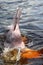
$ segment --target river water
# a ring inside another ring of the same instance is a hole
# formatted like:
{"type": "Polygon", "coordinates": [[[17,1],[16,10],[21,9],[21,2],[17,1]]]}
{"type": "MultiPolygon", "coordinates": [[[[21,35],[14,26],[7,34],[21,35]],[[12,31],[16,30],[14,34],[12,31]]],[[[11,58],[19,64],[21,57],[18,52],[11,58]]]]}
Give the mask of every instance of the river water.
{"type": "MultiPolygon", "coordinates": [[[[14,15],[15,15],[17,7],[18,7],[22,8],[22,12],[20,20],[20,26],[19,24],[21,32],[21,33],[25,34],[27,36],[32,39],[33,43],[29,43],[28,47],[34,49],[38,50],[39,49],[43,48],[43,0],[0,0],[0,34],[3,34],[5,31],[4,27],[9,25],[12,24],[14,15]]],[[[40,64],[38,59],[36,63],[34,62],[37,60],[35,60],[32,65],[42,65],[42,63],[41,61],[40,64]]],[[[29,65],[30,65],[30,64],[29,63],[29,65]]]]}

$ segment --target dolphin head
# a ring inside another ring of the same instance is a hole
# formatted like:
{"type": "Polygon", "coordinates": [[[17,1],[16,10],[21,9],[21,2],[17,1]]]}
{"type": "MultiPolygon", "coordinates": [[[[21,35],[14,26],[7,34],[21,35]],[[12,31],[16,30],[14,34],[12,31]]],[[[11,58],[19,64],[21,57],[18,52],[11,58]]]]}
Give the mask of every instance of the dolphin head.
{"type": "Polygon", "coordinates": [[[12,47],[17,48],[24,48],[25,47],[24,43],[21,38],[21,35],[19,27],[19,21],[21,13],[21,9],[19,9],[21,8],[17,9],[16,15],[14,19],[14,23],[6,28],[9,28],[8,32],[6,34],[6,39],[5,44],[4,42],[5,47],[14,48],[12,47]]]}

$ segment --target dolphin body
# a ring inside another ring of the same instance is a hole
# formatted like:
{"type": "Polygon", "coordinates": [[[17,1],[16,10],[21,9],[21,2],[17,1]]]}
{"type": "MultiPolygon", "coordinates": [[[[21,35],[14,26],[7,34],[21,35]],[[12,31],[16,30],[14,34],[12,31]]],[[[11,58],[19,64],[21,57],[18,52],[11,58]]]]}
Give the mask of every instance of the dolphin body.
{"type": "Polygon", "coordinates": [[[14,23],[6,28],[9,30],[5,33],[6,37],[6,42],[5,40],[4,45],[5,47],[3,52],[6,52],[10,50],[8,49],[18,48],[22,49],[25,48],[24,42],[22,41],[21,36],[20,30],[19,27],[19,21],[21,13],[21,9],[19,8],[18,7],[15,18],[14,19],[14,23]]]}

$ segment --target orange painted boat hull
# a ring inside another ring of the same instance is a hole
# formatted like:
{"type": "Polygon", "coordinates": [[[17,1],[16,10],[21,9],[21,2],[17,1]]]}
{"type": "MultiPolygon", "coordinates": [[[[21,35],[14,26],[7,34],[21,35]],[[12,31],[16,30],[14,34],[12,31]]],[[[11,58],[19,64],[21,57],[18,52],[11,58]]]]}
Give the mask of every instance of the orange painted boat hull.
{"type": "Polygon", "coordinates": [[[22,51],[21,56],[21,58],[31,59],[34,58],[40,58],[43,53],[43,50],[35,51],[37,50],[28,49],[24,49],[26,50],[22,51]]]}
{"type": "MultiPolygon", "coordinates": [[[[23,49],[23,51],[21,53],[21,58],[31,59],[32,58],[40,58],[41,56],[42,54],[43,56],[43,49],[36,51],[38,50],[34,50],[27,48],[23,49]]],[[[28,41],[27,37],[23,36],[22,37],[21,36],[22,40],[24,43],[25,45],[25,41],[26,43],[28,41]]]]}

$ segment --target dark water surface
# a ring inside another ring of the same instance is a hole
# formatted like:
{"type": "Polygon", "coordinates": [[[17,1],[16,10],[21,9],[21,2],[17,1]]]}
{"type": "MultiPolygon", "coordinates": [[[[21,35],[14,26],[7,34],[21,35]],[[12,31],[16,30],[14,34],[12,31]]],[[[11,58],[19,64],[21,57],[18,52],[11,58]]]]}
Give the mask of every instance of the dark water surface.
{"type": "MultiPolygon", "coordinates": [[[[19,7],[22,8],[22,14],[20,19],[20,29],[23,34],[27,35],[28,37],[31,38],[33,42],[32,43],[29,43],[29,45],[28,46],[29,48],[35,49],[37,50],[43,48],[43,0],[0,0],[0,34],[3,34],[5,31],[4,27],[9,25],[12,24],[13,21],[13,17],[15,15],[17,7],[19,7]]],[[[42,60],[36,60],[34,61],[34,60],[31,60],[32,64],[29,64],[29,65],[42,65],[43,62],[42,62],[42,60]],[[41,61],[40,63],[39,61],[41,61]],[[36,62],[37,61],[37,62],[36,62]]],[[[28,65],[28,64],[27,65],[28,65]]]]}

